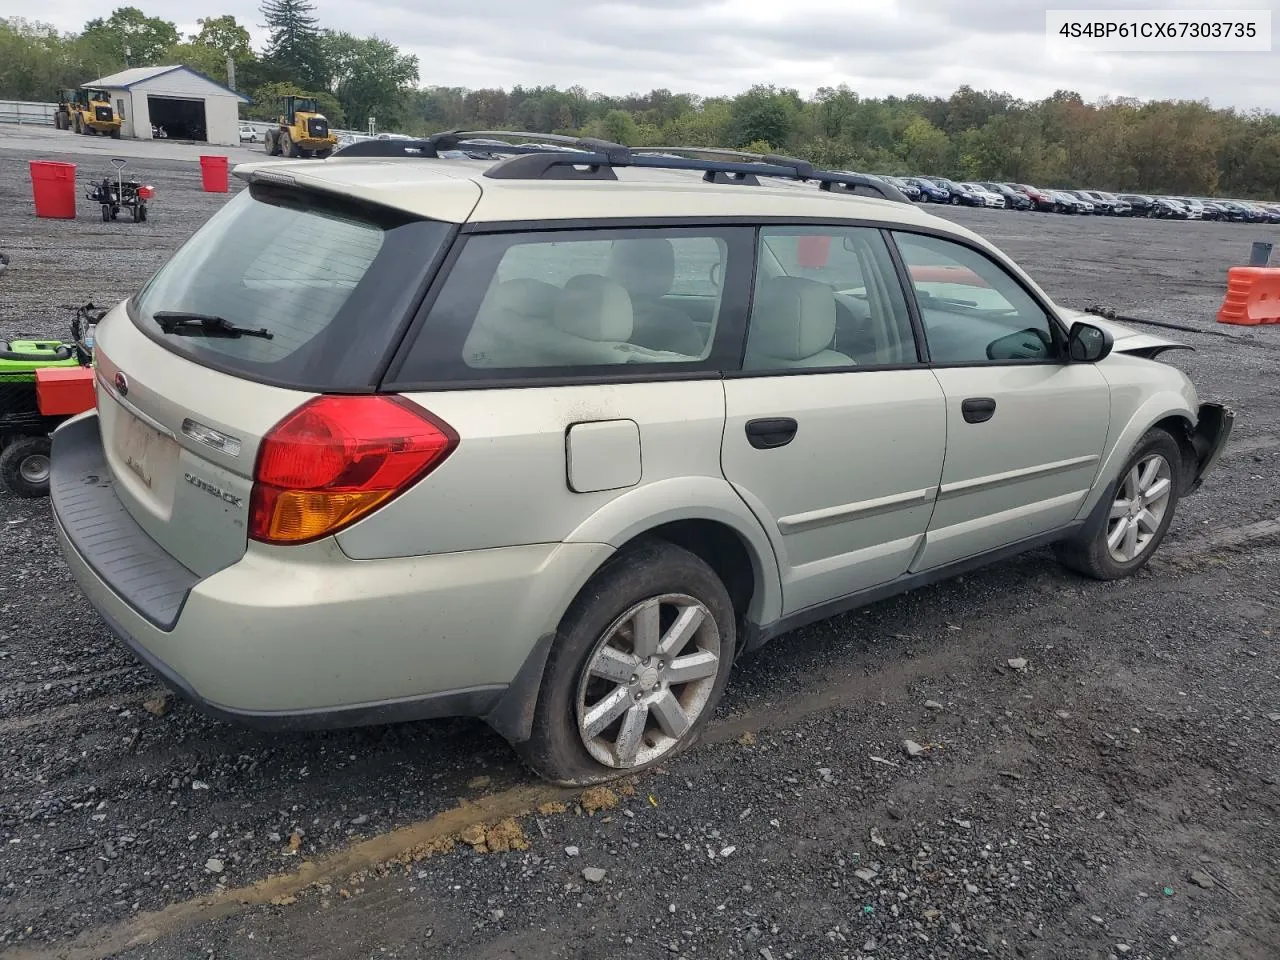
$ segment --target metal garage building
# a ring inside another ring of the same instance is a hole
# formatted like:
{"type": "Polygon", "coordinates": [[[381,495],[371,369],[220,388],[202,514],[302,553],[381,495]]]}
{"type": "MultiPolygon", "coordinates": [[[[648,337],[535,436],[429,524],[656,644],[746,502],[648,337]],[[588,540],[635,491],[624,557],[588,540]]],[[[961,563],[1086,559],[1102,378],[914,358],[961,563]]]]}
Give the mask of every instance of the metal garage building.
{"type": "Polygon", "coordinates": [[[129,69],[82,85],[82,88],[107,89],[117,112],[123,116],[122,136],[140,139],[153,139],[157,128],[162,128],[169,139],[202,141],[223,145],[238,145],[238,104],[250,102],[249,98],[235,92],[184,66],[178,65],[129,69]]]}

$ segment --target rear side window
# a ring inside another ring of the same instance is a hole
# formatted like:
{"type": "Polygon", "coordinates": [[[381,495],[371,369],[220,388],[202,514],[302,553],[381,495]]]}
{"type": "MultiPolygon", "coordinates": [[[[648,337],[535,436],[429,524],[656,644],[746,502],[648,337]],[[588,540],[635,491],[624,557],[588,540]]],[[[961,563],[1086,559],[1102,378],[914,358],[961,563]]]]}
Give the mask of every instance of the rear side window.
{"type": "Polygon", "coordinates": [[[384,355],[402,327],[449,232],[448,225],[370,209],[316,195],[256,186],[235,196],[176,253],[139,293],[130,311],[141,328],[167,347],[203,364],[249,378],[308,390],[371,386],[384,355]],[[269,334],[232,337],[187,336],[164,332],[155,319],[157,313],[218,317],[237,327],[269,334]]]}
{"type": "Polygon", "coordinates": [[[919,361],[907,303],[882,232],[867,227],[771,226],[760,230],[758,267],[743,370],[758,371],[900,365],[919,361]]]}
{"type": "Polygon", "coordinates": [[[611,376],[652,371],[697,373],[735,364],[751,264],[751,230],[737,227],[558,231],[475,235],[467,239],[393,380],[399,385],[529,378],[611,376]]]}

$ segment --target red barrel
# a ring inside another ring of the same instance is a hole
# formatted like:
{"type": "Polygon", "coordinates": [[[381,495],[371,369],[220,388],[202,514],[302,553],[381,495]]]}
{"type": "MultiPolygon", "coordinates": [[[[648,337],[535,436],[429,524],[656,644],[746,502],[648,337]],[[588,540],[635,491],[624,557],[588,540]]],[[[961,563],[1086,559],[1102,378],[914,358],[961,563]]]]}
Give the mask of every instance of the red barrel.
{"type": "Polygon", "coordinates": [[[203,186],[204,192],[225,193],[229,191],[229,162],[226,156],[201,156],[200,160],[203,186]]]}
{"type": "Polygon", "coordinates": [[[76,164],[47,161],[30,161],[30,172],[36,216],[44,218],[74,219],[76,215],[76,164]]]}

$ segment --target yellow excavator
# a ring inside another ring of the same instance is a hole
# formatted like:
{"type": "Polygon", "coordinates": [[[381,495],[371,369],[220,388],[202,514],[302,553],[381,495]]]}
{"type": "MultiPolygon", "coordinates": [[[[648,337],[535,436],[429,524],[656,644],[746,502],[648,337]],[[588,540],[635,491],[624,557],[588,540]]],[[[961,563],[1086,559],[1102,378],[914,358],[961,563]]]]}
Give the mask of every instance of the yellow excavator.
{"type": "Polygon", "coordinates": [[[337,145],[337,137],[330,132],[327,119],[319,110],[315,99],[289,95],[281,98],[282,111],[277,120],[278,126],[267,131],[263,141],[267,155],[326,159],[337,145]]]}
{"type": "Polygon", "coordinates": [[[109,94],[105,89],[83,89],[61,90],[54,118],[56,129],[72,130],[80,135],[105,135],[119,140],[123,118],[112,107],[109,94]]]}

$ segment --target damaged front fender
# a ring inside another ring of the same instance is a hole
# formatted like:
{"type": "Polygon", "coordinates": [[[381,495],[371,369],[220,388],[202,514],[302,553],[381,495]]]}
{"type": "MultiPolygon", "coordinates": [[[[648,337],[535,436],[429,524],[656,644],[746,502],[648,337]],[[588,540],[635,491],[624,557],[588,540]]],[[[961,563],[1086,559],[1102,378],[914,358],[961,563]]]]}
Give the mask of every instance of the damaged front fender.
{"type": "Polygon", "coordinates": [[[1186,494],[1193,493],[1199,489],[1205,476],[1220,458],[1233,429],[1235,417],[1235,411],[1221,403],[1207,402],[1199,405],[1197,423],[1190,436],[1190,441],[1195,452],[1195,466],[1186,494]]]}

